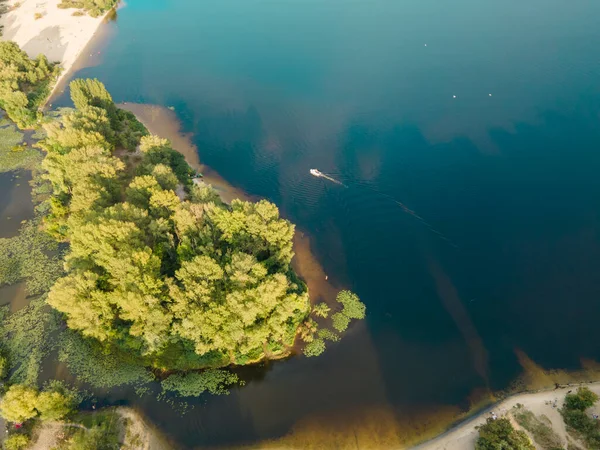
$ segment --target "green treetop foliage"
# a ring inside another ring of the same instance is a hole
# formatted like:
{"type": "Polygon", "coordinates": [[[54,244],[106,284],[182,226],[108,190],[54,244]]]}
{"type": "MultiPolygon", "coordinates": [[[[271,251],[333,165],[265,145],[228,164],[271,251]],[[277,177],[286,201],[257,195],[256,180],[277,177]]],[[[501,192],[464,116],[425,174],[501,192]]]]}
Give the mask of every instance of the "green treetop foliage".
{"type": "Polygon", "coordinates": [[[489,418],[486,423],[478,428],[479,436],[475,446],[475,450],[498,450],[502,449],[519,450],[534,450],[535,448],[524,431],[514,429],[509,420],[505,418],[494,419],[489,418]]]}
{"type": "Polygon", "coordinates": [[[280,217],[276,206],[266,201],[255,203],[234,200],[230,207],[224,205],[210,187],[189,187],[191,170],[181,155],[171,148],[168,141],[152,136],[137,135],[142,160],[132,165],[124,162],[112,153],[123,147],[120,113],[99,81],[76,81],[71,87],[76,110],[65,115],[60,122],[46,125],[47,138],[39,145],[48,153],[43,164],[54,191],[51,214],[47,221],[47,229],[61,239],[69,241],[70,249],[65,261],[67,274],[54,285],[48,296],[48,303],[66,316],[69,327],[103,343],[106,348],[117,348],[139,357],[144,363],[162,368],[216,367],[233,363],[242,364],[262,359],[267,349],[282,352],[293,343],[296,331],[310,311],[308,294],[291,269],[293,225],[280,217]],[[189,198],[183,201],[174,193],[179,184],[188,186],[189,198]]]}
{"type": "Polygon", "coordinates": [[[0,173],[3,172],[13,171],[19,169],[33,169],[41,160],[41,155],[39,151],[27,145],[23,141],[24,134],[17,130],[15,126],[9,123],[5,124],[0,124],[0,173]]]}
{"type": "Polygon", "coordinates": [[[38,393],[36,389],[25,385],[12,385],[5,394],[0,402],[0,413],[2,417],[11,422],[20,423],[37,416],[38,412],[35,408],[38,396],[38,393]]]}
{"type": "Polygon", "coordinates": [[[6,393],[0,402],[0,413],[2,417],[11,422],[23,422],[27,420],[38,416],[42,420],[51,420],[53,421],[62,419],[72,412],[76,404],[76,397],[73,392],[64,387],[60,382],[54,382],[49,384],[44,391],[40,392],[35,388],[30,386],[18,384],[10,386],[6,393]]]}
{"type": "Polygon", "coordinates": [[[20,450],[24,449],[28,446],[30,442],[30,438],[24,434],[12,434],[5,439],[3,443],[3,448],[6,450],[20,450]]]}
{"type": "Polygon", "coordinates": [[[0,107],[5,110],[10,118],[20,127],[25,128],[33,126],[41,116],[38,112],[39,107],[50,93],[51,85],[56,78],[60,70],[57,65],[49,63],[45,56],[41,55],[35,59],[30,59],[25,52],[20,49],[17,44],[11,41],[1,41],[0,46],[0,107]]]}
{"type": "Polygon", "coordinates": [[[564,408],[570,410],[577,410],[584,411],[594,405],[598,400],[598,395],[593,392],[588,388],[584,386],[577,389],[577,392],[574,394],[567,394],[565,397],[565,404],[564,408]]]}

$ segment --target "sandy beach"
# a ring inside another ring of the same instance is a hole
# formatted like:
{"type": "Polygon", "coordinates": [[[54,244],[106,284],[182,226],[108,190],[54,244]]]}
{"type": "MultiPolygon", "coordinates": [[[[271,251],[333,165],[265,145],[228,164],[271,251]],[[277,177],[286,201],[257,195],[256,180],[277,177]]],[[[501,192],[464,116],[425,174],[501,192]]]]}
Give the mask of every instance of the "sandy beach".
{"type": "Polygon", "coordinates": [[[59,62],[63,70],[55,85],[55,89],[59,85],[62,78],[66,77],[82,52],[98,30],[106,15],[96,18],[86,16],[74,16],[75,9],[58,9],[59,0],[9,0],[10,11],[0,17],[0,25],[4,25],[2,39],[15,41],[31,58],[43,54],[52,62],[59,62]]]}

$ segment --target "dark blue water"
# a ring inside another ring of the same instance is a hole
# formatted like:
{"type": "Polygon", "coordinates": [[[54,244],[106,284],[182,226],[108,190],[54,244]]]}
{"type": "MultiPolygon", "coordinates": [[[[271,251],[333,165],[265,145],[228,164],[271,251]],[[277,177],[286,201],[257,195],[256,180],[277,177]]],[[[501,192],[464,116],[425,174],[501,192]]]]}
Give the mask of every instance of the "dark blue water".
{"type": "Polygon", "coordinates": [[[416,411],[436,413],[445,404],[466,410],[474,392],[504,390],[523,372],[516,353],[521,352],[545,369],[578,369],[582,358],[600,358],[597,319],[600,315],[600,182],[600,37],[599,2],[548,0],[490,2],[414,0],[130,0],[108,27],[108,37],[96,46],[102,60],[98,66],[80,71],[77,76],[99,77],[117,100],[173,106],[186,132],[192,132],[202,161],[246,192],[275,201],[284,214],[312,237],[313,250],[336,286],[354,289],[368,306],[368,318],[318,360],[299,357],[247,375],[249,383],[228,397],[204,399],[183,419],[142,399],[147,414],[182,445],[229,445],[282,436],[298,423],[318,416],[334,430],[362,413],[383,408],[399,422],[421,421],[416,411]],[[346,188],[308,175],[308,169],[315,167],[343,182],[346,188]]]}

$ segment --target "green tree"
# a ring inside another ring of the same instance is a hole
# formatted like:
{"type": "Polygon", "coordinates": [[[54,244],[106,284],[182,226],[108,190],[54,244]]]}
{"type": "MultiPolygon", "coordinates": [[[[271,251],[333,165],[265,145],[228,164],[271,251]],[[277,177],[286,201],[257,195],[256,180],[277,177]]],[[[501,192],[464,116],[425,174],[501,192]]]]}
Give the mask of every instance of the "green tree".
{"type": "Polygon", "coordinates": [[[594,405],[598,400],[598,396],[587,387],[580,387],[575,394],[566,394],[564,406],[560,411],[563,417],[564,422],[568,427],[577,431],[582,437],[589,449],[600,449],[600,424],[586,413],[586,409],[594,405]]]}
{"type": "Polygon", "coordinates": [[[50,391],[46,391],[40,393],[37,399],[35,407],[39,413],[42,420],[61,420],[73,411],[73,400],[70,396],[63,393],[50,391]]]}
{"type": "Polygon", "coordinates": [[[505,418],[496,419],[488,418],[486,424],[478,427],[479,435],[475,445],[475,450],[534,450],[535,448],[525,433],[519,430],[515,430],[509,420],[505,418]]]}
{"type": "Polygon", "coordinates": [[[29,437],[24,434],[12,434],[5,439],[3,443],[3,448],[6,450],[20,450],[24,449],[29,445],[30,441],[29,437]]]}
{"type": "Polygon", "coordinates": [[[20,127],[24,128],[33,126],[41,116],[37,110],[50,93],[50,88],[60,70],[57,65],[50,64],[45,56],[41,55],[35,59],[30,59],[25,52],[20,49],[17,44],[11,41],[1,41],[0,46],[0,108],[4,109],[9,117],[20,127]]]}
{"type": "Polygon", "coordinates": [[[20,423],[37,416],[36,404],[38,399],[38,393],[36,389],[25,385],[11,385],[0,402],[0,413],[2,417],[11,422],[15,422],[20,423]]]}
{"type": "Polygon", "coordinates": [[[577,389],[576,394],[567,394],[565,397],[565,408],[571,410],[578,410],[583,411],[588,408],[594,405],[598,399],[598,395],[593,392],[587,387],[581,387],[577,389]]]}

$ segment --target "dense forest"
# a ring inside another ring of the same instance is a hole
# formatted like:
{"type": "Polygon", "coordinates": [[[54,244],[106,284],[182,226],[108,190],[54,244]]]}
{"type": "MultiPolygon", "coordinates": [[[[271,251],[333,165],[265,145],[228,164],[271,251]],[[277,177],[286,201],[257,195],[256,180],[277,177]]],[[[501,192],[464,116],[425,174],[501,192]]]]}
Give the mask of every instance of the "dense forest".
{"type": "Polygon", "coordinates": [[[68,326],[104,343],[138,355],[150,365],[167,369],[183,369],[242,364],[280,353],[293,343],[298,328],[311,311],[306,287],[291,270],[293,225],[280,217],[276,206],[266,201],[253,203],[236,200],[230,206],[224,205],[211,187],[191,184],[191,171],[181,155],[169,147],[168,141],[148,135],[131,114],[117,109],[103,86],[95,80],[77,80],[70,86],[76,110],[56,122],[46,125],[47,138],[39,144],[48,153],[42,165],[53,188],[52,211],[47,220],[48,229],[58,238],[70,242],[70,249],[65,260],[67,275],[59,280],[49,292],[48,303],[66,315],[68,326]],[[115,157],[115,148],[133,150],[139,139],[139,152],[115,157]]]}

